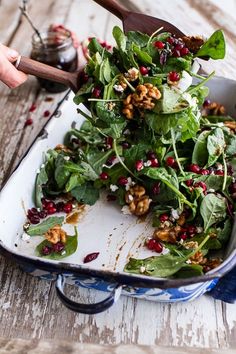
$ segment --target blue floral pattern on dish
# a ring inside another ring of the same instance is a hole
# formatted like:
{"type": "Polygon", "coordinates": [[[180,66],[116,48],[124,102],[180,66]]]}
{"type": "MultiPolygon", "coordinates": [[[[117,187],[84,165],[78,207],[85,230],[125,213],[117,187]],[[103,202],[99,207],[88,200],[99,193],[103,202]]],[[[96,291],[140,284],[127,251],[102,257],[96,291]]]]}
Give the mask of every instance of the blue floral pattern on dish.
{"type": "MultiPolygon", "coordinates": [[[[156,289],[144,288],[137,288],[129,286],[124,286],[122,290],[122,295],[143,299],[160,302],[184,302],[196,299],[205,293],[211,290],[217,283],[218,279],[213,280],[202,283],[198,283],[181,287],[179,288],[162,289],[154,288],[156,289]]],[[[66,281],[68,284],[89,289],[93,289],[106,292],[111,292],[114,288],[114,284],[105,281],[99,278],[83,276],[77,276],[69,272],[62,275],[66,276],[66,281]]],[[[51,281],[55,280],[57,278],[57,274],[47,271],[36,269],[32,267],[24,267],[24,271],[25,271],[44,280],[51,281]]]]}

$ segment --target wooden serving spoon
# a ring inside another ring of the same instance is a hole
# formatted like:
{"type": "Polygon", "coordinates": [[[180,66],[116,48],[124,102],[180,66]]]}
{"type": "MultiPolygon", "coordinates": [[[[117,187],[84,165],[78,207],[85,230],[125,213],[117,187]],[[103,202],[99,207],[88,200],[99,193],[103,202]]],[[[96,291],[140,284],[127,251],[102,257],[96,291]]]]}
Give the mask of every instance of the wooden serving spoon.
{"type": "Polygon", "coordinates": [[[159,32],[169,32],[173,34],[178,38],[183,36],[185,34],[176,27],[170,23],[161,19],[142,14],[129,11],[115,0],[93,0],[97,3],[119,18],[123,23],[124,32],[133,31],[139,31],[150,35],[160,28],[164,28],[159,32]]]}
{"type": "Polygon", "coordinates": [[[56,82],[61,83],[71,88],[74,93],[78,91],[80,87],[79,82],[80,84],[80,77],[81,71],[71,72],[67,72],[45,64],[20,55],[15,63],[15,67],[19,70],[27,74],[33,75],[37,77],[50,80],[56,82]]]}

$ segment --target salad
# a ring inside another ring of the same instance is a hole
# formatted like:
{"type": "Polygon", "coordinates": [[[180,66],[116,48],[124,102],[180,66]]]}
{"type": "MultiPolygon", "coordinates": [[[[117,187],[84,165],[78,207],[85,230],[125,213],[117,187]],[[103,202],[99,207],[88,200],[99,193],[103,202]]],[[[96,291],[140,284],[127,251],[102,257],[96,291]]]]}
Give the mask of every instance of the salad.
{"type": "MultiPolygon", "coordinates": [[[[214,74],[203,76],[197,73],[199,68],[196,58],[213,59],[223,59],[225,55],[225,40],[221,30],[216,31],[208,40],[198,37],[186,37],[179,39],[170,34],[157,31],[151,36],[138,32],[123,33],[119,27],[115,27],[112,32],[117,44],[113,49],[102,46],[96,38],[91,38],[88,47],[88,63],[80,76],[81,86],[73,101],[78,105],[83,103],[88,109],[88,114],[78,106],[78,112],[84,116],[85,120],[80,129],[72,128],[66,133],[64,144],[46,152],[45,161],[36,177],[35,192],[35,208],[28,210],[28,222],[24,230],[31,236],[40,234],[44,238],[36,250],[39,256],[54,259],[60,259],[74,253],[77,247],[77,235],[67,236],[62,227],[64,216],[49,216],[58,212],[71,213],[76,208],[96,203],[102,191],[107,192],[107,202],[119,203],[122,213],[143,217],[151,212],[153,217],[153,235],[148,235],[144,246],[152,251],[152,256],[145,259],[130,259],[124,270],[128,272],[159,277],[185,277],[201,275],[218,266],[222,260],[214,253],[224,247],[231,233],[236,192],[235,174],[236,122],[227,115],[224,106],[216,102],[210,102],[207,98],[209,91],[205,84],[214,74]]],[[[91,261],[98,256],[92,254],[91,261]]]]}

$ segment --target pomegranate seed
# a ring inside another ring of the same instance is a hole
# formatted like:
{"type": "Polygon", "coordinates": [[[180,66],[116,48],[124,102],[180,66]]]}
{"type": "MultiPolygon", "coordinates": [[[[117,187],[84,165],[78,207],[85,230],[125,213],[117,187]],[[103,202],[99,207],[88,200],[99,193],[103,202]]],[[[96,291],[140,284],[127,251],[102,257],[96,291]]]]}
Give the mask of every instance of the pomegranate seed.
{"type": "Polygon", "coordinates": [[[168,221],[169,220],[169,216],[166,214],[162,214],[159,216],[159,220],[162,222],[168,221]]]}
{"type": "Polygon", "coordinates": [[[172,56],[175,57],[180,57],[181,55],[180,51],[175,49],[174,49],[172,53],[172,56]]]}
{"type": "Polygon", "coordinates": [[[188,237],[186,232],[182,232],[180,235],[180,239],[184,240],[188,239],[186,238],[188,237]]]}
{"type": "Polygon", "coordinates": [[[64,250],[65,246],[63,243],[59,242],[55,244],[52,246],[52,248],[54,252],[59,253],[64,250]]]}
{"type": "Polygon", "coordinates": [[[47,212],[44,210],[43,210],[38,213],[40,214],[38,214],[41,219],[45,218],[47,216],[47,212]]]}
{"type": "Polygon", "coordinates": [[[183,47],[185,48],[182,48],[180,52],[181,56],[185,56],[189,54],[189,49],[187,47],[183,47]]]}
{"type": "Polygon", "coordinates": [[[231,164],[227,164],[227,175],[232,176],[233,176],[234,172],[234,169],[232,165],[231,164]]]}
{"type": "Polygon", "coordinates": [[[224,171],[222,170],[216,170],[215,173],[215,175],[224,176],[224,171]]]}
{"type": "Polygon", "coordinates": [[[175,48],[173,49],[180,51],[184,48],[184,44],[180,42],[178,42],[175,46],[175,48]]]}
{"type": "Polygon", "coordinates": [[[55,203],[51,201],[48,201],[46,205],[46,209],[53,208],[55,208],[55,203]]]}
{"type": "Polygon", "coordinates": [[[167,157],[166,162],[167,166],[172,167],[174,166],[176,162],[174,158],[172,157],[167,157]]]}
{"type": "Polygon", "coordinates": [[[205,183],[201,181],[197,182],[194,184],[195,189],[196,188],[200,188],[199,187],[203,189],[203,191],[204,193],[207,189],[207,187],[205,183]]]}
{"type": "Polygon", "coordinates": [[[107,149],[111,149],[113,145],[113,138],[111,137],[107,137],[105,140],[105,142],[107,149]]]}
{"type": "Polygon", "coordinates": [[[45,256],[51,254],[52,252],[52,248],[48,246],[44,246],[41,251],[43,256],[44,254],[45,256]]]}
{"type": "Polygon", "coordinates": [[[58,202],[56,205],[57,212],[62,212],[64,210],[64,206],[65,206],[64,202],[58,202]]]}
{"type": "Polygon", "coordinates": [[[170,36],[167,40],[168,43],[172,45],[175,43],[175,38],[171,37],[170,36]]]}
{"type": "Polygon", "coordinates": [[[140,66],[139,69],[141,74],[143,75],[147,75],[149,71],[149,69],[148,68],[144,66],[140,66]]]}
{"type": "Polygon", "coordinates": [[[151,151],[150,150],[147,154],[147,158],[150,160],[158,158],[157,157],[155,153],[151,151]]]}
{"type": "Polygon", "coordinates": [[[173,71],[168,74],[168,78],[171,82],[175,82],[180,80],[180,76],[177,72],[173,71]]]}
{"type": "Polygon", "coordinates": [[[129,149],[130,147],[130,143],[126,142],[124,142],[123,141],[122,146],[124,149],[129,149]]]}
{"type": "Polygon", "coordinates": [[[107,194],[107,200],[108,202],[113,201],[114,201],[118,198],[114,195],[109,194],[108,196],[107,194]]]}
{"type": "Polygon", "coordinates": [[[208,99],[206,99],[203,104],[204,109],[205,108],[208,107],[211,103],[212,102],[208,99]]]}
{"type": "Polygon", "coordinates": [[[122,176],[118,178],[118,184],[122,186],[126,185],[128,183],[128,179],[126,177],[122,176]]]}
{"type": "Polygon", "coordinates": [[[109,176],[106,172],[102,172],[99,177],[100,177],[101,180],[106,180],[110,177],[109,176]]]}
{"type": "Polygon", "coordinates": [[[154,239],[149,239],[151,240],[148,240],[146,244],[147,248],[154,251],[158,253],[161,253],[163,249],[163,247],[161,243],[154,239]]]}
{"type": "Polygon", "coordinates": [[[32,118],[28,118],[27,120],[26,118],[25,125],[25,126],[29,126],[33,124],[33,119],[32,118]]]}
{"type": "Polygon", "coordinates": [[[157,159],[156,158],[154,159],[149,160],[151,161],[151,167],[159,167],[159,163],[157,159]]]}
{"type": "Polygon", "coordinates": [[[194,173],[199,174],[199,173],[201,169],[197,164],[191,164],[189,167],[189,171],[193,172],[194,173]]]}
{"type": "Polygon", "coordinates": [[[83,263],[87,263],[92,261],[96,259],[98,257],[99,253],[100,252],[96,252],[86,255],[83,261],[83,263]]]}
{"type": "Polygon", "coordinates": [[[57,211],[56,207],[48,207],[47,209],[47,213],[50,215],[55,214],[57,211]]]}
{"type": "Polygon", "coordinates": [[[37,107],[36,104],[32,104],[30,108],[29,107],[29,112],[34,112],[35,111],[37,107]]]}
{"type": "Polygon", "coordinates": [[[165,47],[165,43],[164,43],[160,41],[156,41],[155,43],[154,41],[154,46],[158,49],[163,49],[165,47]]]}
{"type": "Polygon", "coordinates": [[[143,168],[143,161],[141,160],[137,160],[135,163],[135,167],[137,171],[141,171],[143,168]]]}
{"type": "Polygon", "coordinates": [[[94,98],[99,98],[101,93],[101,89],[99,87],[95,87],[93,90],[92,95],[94,98]]]}
{"type": "Polygon", "coordinates": [[[63,211],[66,213],[70,213],[72,210],[72,204],[70,203],[66,203],[64,206],[63,211]]]}
{"type": "Polygon", "coordinates": [[[30,208],[32,209],[28,209],[27,214],[27,216],[32,217],[30,216],[38,215],[38,210],[35,208],[30,208]]]}
{"type": "Polygon", "coordinates": [[[87,75],[83,70],[80,75],[80,80],[81,78],[82,83],[87,83],[87,82],[89,79],[88,73],[87,75]]]}
{"type": "Polygon", "coordinates": [[[229,187],[229,190],[231,194],[236,193],[236,183],[231,183],[229,187]]]}
{"type": "Polygon", "coordinates": [[[210,173],[210,171],[206,169],[200,169],[200,172],[198,172],[202,175],[209,175],[210,173]]]}
{"type": "Polygon", "coordinates": [[[193,185],[193,179],[188,179],[190,180],[186,180],[185,183],[188,187],[189,187],[193,185]]]}
{"type": "Polygon", "coordinates": [[[116,158],[116,156],[112,156],[108,158],[106,162],[107,167],[108,166],[112,166],[114,161],[116,158]]]}
{"type": "Polygon", "coordinates": [[[152,192],[154,195],[158,195],[160,192],[160,183],[158,182],[157,184],[156,182],[152,188],[152,192]]]}
{"type": "Polygon", "coordinates": [[[195,234],[196,232],[196,227],[193,225],[187,225],[187,232],[190,234],[195,234]]]}
{"type": "Polygon", "coordinates": [[[45,110],[43,114],[43,115],[45,118],[49,116],[50,116],[50,111],[49,110],[45,110]]]}
{"type": "Polygon", "coordinates": [[[37,215],[33,215],[35,216],[29,217],[29,220],[32,225],[33,224],[38,224],[40,221],[40,217],[37,215]]]}

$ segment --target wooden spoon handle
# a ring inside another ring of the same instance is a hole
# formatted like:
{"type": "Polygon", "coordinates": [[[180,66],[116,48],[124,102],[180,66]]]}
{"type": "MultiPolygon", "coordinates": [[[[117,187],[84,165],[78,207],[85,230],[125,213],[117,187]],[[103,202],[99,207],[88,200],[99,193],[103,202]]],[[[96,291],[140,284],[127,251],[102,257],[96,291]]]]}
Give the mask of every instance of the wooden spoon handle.
{"type": "Polygon", "coordinates": [[[16,68],[24,73],[34,75],[34,76],[64,84],[65,85],[72,88],[73,89],[71,86],[71,73],[67,72],[42,63],[23,56],[20,56],[17,60],[15,64],[16,68]]]}
{"type": "Polygon", "coordinates": [[[93,0],[97,3],[119,18],[119,19],[123,20],[128,16],[129,12],[129,11],[115,0],[93,0]]]}

